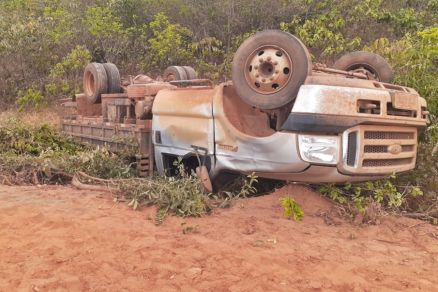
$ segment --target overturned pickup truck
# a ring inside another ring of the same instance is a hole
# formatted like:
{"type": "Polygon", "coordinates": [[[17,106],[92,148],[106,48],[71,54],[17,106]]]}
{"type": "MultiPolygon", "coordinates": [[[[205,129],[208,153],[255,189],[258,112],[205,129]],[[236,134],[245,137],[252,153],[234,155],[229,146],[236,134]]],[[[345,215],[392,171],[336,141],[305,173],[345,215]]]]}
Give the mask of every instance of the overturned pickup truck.
{"type": "Polygon", "coordinates": [[[236,174],[253,172],[260,177],[311,183],[360,181],[380,178],[415,168],[418,133],[425,128],[428,117],[426,102],[414,89],[391,84],[392,72],[385,60],[376,54],[361,52],[347,54],[336,62],[332,68],[312,63],[306,47],[293,35],[280,31],[270,30],[257,33],[242,44],[234,56],[232,67],[232,81],[213,86],[209,80],[197,79],[195,71],[190,67],[171,66],[164,73],[164,82],[154,81],[145,76],[139,76],[121,84],[118,69],[112,64],[89,64],[84,73],[84,94],[78,95],[75,102],[66,103],[66,107],[75,107],[77,112],[64,117],[62,127],[64,132],[83,141],[101,145],[106,144],[115,151],[127,147],[138,147],[138,167],[140,175],[150,175],[155,170],[162,174],[172,174],[175,160],[181,157],[184,165],[196,171],[202,177],[207,189],[211,189],[210,180],[218,184],[236,174]]]}

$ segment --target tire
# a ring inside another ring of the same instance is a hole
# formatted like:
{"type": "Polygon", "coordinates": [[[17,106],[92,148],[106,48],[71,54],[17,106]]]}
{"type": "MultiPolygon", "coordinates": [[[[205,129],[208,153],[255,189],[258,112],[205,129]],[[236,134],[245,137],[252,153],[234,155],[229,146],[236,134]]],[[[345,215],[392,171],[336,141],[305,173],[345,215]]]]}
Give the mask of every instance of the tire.
{"type": "Polygon", "coordinates": [[[183,80],[187,80],[188,78],[187,74],[183,67],[179,66],[169,66],[164,72],[163,77],[165,81],[183,80]]]}
{"type": "Polygon", "coordinates": [[[111,63],[104,63],[103,65],[105,69],[107,75],[108,81],[108,93],[120,93],[121,91],[121,80],[119,71],[116,65],[115,65],[111,63]]]}
{"type": "Polygon", "coordinates": [[[239,47],[234,56],[232,66],[232,78],[235,89],[238,95],[248,104],[261,109],[275,109],[287,105],[295,99],[300,87],[311,72],[312,66],[310,55],[304,44],[297,38],[291,34],[282,31],[274,30],[267,30],[258,33],[248,39],[239,47]]]}
{"type": "Polygon", "coordinates": [[[193,67],[189,66],[182,66],[186,73],[187,78],[188,80],[192,80],[197,79],[197,73],[194,69],[193,67]]]}
{"type": "Polygon", "coordinates": [[[334,63],[333,68],[346,71],[365,71],[370,74],[366,74],[372,79],[383,82],[389,83],[393,80],[394,76],[393,70],[387,61],[383,57],[379,55],[374,53],[361,51],[349,53],[343,56],[334,63]]]}
{"type": "Polygon", "coordinates": [[[105,68],[104,68],[103,64],[97,63],[91,63],[86,66],[84,72],[83,81],[83,85],[84,93],[86,96],[88,101],[93,104],[100,103],[101,99],[101,94],[108,93],[108,80],[105,68]]]}

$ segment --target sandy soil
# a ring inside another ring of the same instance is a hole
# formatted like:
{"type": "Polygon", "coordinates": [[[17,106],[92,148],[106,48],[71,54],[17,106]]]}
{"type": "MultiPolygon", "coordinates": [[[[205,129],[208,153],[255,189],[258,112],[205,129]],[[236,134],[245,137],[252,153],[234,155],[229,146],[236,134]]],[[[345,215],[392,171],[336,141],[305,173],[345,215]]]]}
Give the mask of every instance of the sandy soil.
{"type": "Polygon", "coordinates": [[[81,191],[66,187],[20,187],[0,186],[0,291],[402,291],[438,291],[438,229],[423,222],[403,218],[385,217],[377,226],[356,226],[340,219],[325,216],[333,206],[327,201],[306,188],[298,186],[288,186],[271,195],[238,201],[233,207],[202,218],[167,218],[163,225],[157,227],[153,223],[154,208],[134,212],[121,203],[114,203],[109,194],[81,191]],[[301,204],[306,214],[302,223],[283,219],[278,199],[288,193],[301,204]],[[183,233],[184,228],[196,226],[195,232],[183,233]]]}

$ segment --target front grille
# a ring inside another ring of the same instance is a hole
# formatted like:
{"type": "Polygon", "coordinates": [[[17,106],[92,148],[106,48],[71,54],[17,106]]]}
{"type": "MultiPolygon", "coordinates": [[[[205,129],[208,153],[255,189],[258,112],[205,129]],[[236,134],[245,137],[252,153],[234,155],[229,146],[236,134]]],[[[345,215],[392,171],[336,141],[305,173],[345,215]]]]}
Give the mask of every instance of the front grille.
{"type": "MultiPolygon", "coordinates": [[[[387,153],[388,151],[388,146],[380,145],[365,145],[364,150],[365,153],[387,153]]],[[[410,152],[414,150],[414,145],[402,145],[402,152],[410,152]]]]}
{"type": "Polygon", "coordinates": [[[387,146],[369,145],[365,145],[364,150],[365,153],[386,153],[388,148],[387,146]]]}
{"type": "Polygon", "coordinates": [[[387,159],[383,160],[375,159],[367,159],[363,160],[362,166],[365,167],[379,167],[398,166],[412,163],[412,158],[404,158],[402,159],[387,159]]]}
{"type": "Polygon", "coordinates": [[[364,137],[366,139],[412,139],[415,137],[415,133],[411,132],[401,132],[381,131],[366,131],[364,137]]]}
{"type": "Polygon", "coordinates": [[[365,125],[358,126],[347,131],[344,135],[346,142],[344,153],[344,164],[341,168],[348,173],[361,174],[388,174],[408,170],[414,168],[416,158],[417,136],[417,129],[410,127],[398,127],[378,126],[365,125]]]}
{"type": "Polygon", "coordinates": [[[348,134],[348,140],[347,159],[347,164],[350,166],[354,166],[356,162],[357,142],[357,132],[353,132],[348,134]]]}

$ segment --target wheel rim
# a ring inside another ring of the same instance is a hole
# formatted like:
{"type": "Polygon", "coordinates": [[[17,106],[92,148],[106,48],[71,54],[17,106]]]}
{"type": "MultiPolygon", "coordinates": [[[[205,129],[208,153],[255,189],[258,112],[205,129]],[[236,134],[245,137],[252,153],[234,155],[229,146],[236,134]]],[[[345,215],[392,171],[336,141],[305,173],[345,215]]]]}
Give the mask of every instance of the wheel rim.
{"type": "Polygon", "coordinates": [[[166,78],[167,81],[174,81],[176,79],[174,74],[171,73],[167,75],[166,78]]]}
{"type": "Polygon", "coordinates": [[[257,49],[250,55],[245,64],[245,77],[248,84],[253,90],[262,94],[271,94],[279,91],[287,85],[292,75],[292,63],[291,59],[287,53],[279,47],[271,45],[272,46],[264,46],[257,49]]]}
{"type": "Polygon", "coordinates": [[[95,81],[94,76],[91,72],[87,71],[86,73],[85,80],[86,80],[85,85],[85,92],[88,96],[92,96],[94,93],[96,89],[95,86],[95,81]]]}
{"type": "Polygon", "coordinates": [[[370,67],[363,65],[352,65],[346,70],[348,71],[357,73],[361,73],[367,75],[370,80],[380,81],[380,79],[376,71],[371,67],[370,67]]]}

